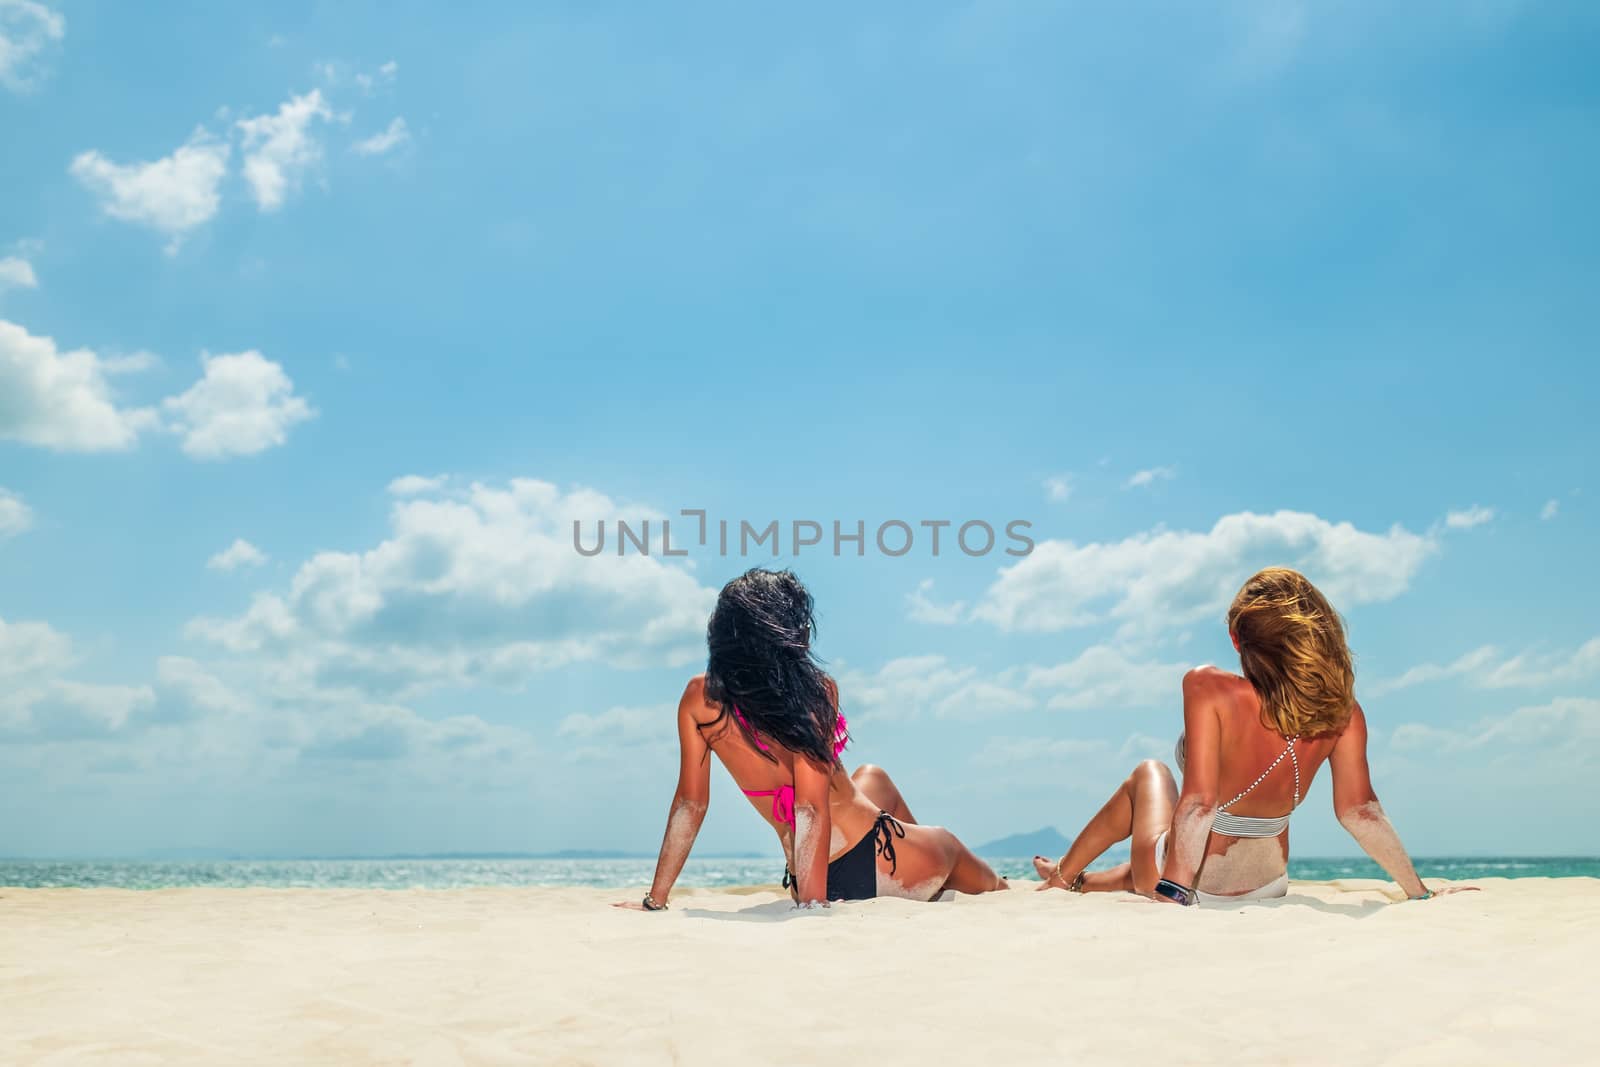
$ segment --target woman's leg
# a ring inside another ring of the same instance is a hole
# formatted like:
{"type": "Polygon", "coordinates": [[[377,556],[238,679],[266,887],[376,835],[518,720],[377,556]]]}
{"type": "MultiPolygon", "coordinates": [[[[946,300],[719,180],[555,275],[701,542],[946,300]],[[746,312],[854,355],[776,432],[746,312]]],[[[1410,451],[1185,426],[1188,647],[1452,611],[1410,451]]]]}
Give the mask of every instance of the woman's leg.
{"type": "Polygon", "coordinates": [[[908,896],[924,900],[932,899],[945,890],[974,894],[1008,888],[1008,883],[972,852],[951,832],[943,828],[918,825],[899,789],[884,769],[873,764],[862,764],[851,776],[858,789],[881,811],[886,812],[905,826],[907,837],[894,839],[895,859],[893,873],[887,855],[877,855],[880,895],[908,896]]]}
{"type": "Polygon", "coordinates": [[[865,796],[882,811],[887,812],[902,823],[915,824],[914,819],[901,793],[886,771],[877,765],[863,764],[851,776],[852,780],[865,796]]]}
{"type": "Polygon", "coordinates": [[[1084,876],[1084,891],[1129,890],[1147,892],[1159,877],[1155,862],[1155,840],[1170,827],[1179,792],[1170,770],[1158,760],[1147,760],[1138,765],[1074,841],[1058,865],[1042,857],[1035,857],[1035,868],[1046,883],[1040,888],[1063,887],[1112,845],[1132,837],[1130,863],[1114,870],[1084,876]],[[1057,869],[1064,873],[1064,880],[1055,876],[1057,869]]]}
{"type": "Polygon", "coordinates": [[[974,894],[1009,888],[1008,883],[945,828],[911,824],[904,826],[905,837],[893,836],[894,860],[892,866],[888,856],[881,852],[876,856],[879,895],[931,900],[946,890],[974,894]]]}

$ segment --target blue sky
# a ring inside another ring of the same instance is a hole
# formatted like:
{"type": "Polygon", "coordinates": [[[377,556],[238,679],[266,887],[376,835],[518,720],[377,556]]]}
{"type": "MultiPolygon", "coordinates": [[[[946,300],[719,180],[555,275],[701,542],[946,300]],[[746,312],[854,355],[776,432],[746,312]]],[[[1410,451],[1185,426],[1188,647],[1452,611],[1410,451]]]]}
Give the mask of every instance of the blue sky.
{"type": "MultiPolygon", "coordinates": [[[[1380,796],[1417,854],[1600,852],[1589,799],[1600,748],[1600,585],[1593,562],[1599,144],[1594,9],[1574,3],[1128,5],[941,4],[776,17],[736,4],[654,12],[575,5],[128,5],[0,0],[0,844],[0,855],[122,854],[203,846],[276,854],[655,846],[673,784],[672,705],[703,657],[704,615],[719,584],[766,557],[582,558],[570,549],[570,522],[707,512],[736,522],[1031,521],[1033,556],[784,554],[818,596],[822,653],[840,679],[859,758],[888,766],[920,815],[978,841],[1051,823],[1072,832],[1138,758],[1171,751],[1185,667],[1232,660],[1221,617],[1231,590],[1257,566],[1287,562],[1322,583],[1349,620],[1380,796]]],[[[720,773],[702,848],[772,850],[770,836],[720,773]]],[[[1348,853],[1321,782],[1294,835],[1301,854],[1348,853]]]]}

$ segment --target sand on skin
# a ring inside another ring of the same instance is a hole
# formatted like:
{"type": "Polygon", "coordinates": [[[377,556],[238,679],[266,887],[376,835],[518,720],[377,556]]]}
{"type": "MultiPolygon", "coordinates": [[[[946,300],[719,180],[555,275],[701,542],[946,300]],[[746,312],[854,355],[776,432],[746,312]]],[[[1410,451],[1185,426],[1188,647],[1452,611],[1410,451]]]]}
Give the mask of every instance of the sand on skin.
{"type": "Polygon", "coordinates": [[[652,915],[607,907],[626,893],[586,889],[358,890],[0,890],[0,1063],[11,1065],[104,1063],[485,1064],[510,1063],[810,1064],[990,1062],[1096,1062],[1156,1055],[1176,1063],[1413,1063],[1600,1062],[1590,977],[1600,950],[1600,885],[1593,879],[1482,880],[1484,891],[1390,906],[1382,882],[1296,883],[1284,902],[1186,910],[1117,895],[1014,892],[921,905],[882,899],[799,915],[773,889],[678,892],[669,913],[652,915]]]}

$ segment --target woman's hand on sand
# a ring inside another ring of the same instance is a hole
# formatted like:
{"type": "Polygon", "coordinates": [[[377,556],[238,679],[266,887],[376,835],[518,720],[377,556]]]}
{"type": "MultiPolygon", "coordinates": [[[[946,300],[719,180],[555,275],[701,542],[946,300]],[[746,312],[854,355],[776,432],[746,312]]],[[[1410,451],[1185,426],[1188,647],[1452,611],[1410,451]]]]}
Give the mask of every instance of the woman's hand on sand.
{"type": "Polygon", "coordinates": [[[1407,900],[1424,900],[1455,893],[1469,891],[1480,891],[1480,887],[1474,886],[1460,886],[1452,885],[1429,889],[1424,883],[1424,888],[1428,890],[1429,896],[1421,897],[1408,897],[1407,900]]]}

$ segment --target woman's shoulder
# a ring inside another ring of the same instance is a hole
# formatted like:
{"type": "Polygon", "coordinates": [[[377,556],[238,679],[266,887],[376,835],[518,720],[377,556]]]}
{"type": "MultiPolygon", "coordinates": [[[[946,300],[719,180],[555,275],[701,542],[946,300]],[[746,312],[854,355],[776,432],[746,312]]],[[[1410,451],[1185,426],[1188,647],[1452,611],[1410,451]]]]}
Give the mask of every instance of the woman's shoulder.
{"type": "Polygon", "coordinates": [[[1190,668],[1183,677],[1183,687],[1186,692],[1218,692],[1235,690],[1241,684],[1248,686],[1249,682],[1241,676],[1213,665],[1206,664],[1190,668]]]}
{"type": "Polygon", "coordinates": [[[680,701],[680,708],[688,708],[693,711],[698,711],[702,710],[714,713],[721,709],[719,705],[709,699],[707,695],[706,680],[706,674],[702,673],[691,677],[688,681],[680,701]]]}

